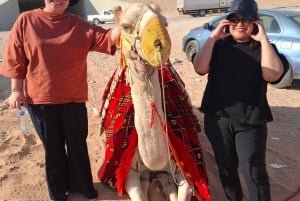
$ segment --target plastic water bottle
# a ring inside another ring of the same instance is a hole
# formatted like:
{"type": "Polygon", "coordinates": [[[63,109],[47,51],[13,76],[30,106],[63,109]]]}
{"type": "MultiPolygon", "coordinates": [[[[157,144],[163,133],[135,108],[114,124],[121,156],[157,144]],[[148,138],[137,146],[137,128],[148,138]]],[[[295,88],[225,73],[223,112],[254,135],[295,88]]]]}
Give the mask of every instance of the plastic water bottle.
{"type": "Polygon", "coordinates": [[[17,114],[20,120],[20,127],[22,132],[28,132],[30,129],[30,117],[27,110],[25,106],[21,106],[20,109],[21,110],[17,110],[17,114]]]}

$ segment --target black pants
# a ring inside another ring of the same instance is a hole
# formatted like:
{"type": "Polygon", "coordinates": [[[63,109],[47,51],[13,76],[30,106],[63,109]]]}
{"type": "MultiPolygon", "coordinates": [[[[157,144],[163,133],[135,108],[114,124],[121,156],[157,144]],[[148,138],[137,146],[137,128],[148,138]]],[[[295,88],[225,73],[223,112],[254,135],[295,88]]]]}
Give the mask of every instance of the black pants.
{"type": "Polygon", "coordinates": [[[267,128],[266,124],[255,126],[244,125],[225,116],[219,115],[215,113],[206,113],[204,120],[205,132],[211,144],[214,151],[215,157],[217,163],[222,184],[227,198],[232,201],[241,201],[243,196],[242,190],[238,173],[238,166],[240,165],[247,184],[250,198],[251,201],[271,201],[270,194],[270,188],[265,162],[266,145],[267,137],[267,128]]]}
{"type": "Polygon", "coordinates": [[[44,146],[45,154],[45,159],[46,175],[49,193],[51,199],[58,199],[65,200],[67,192],[81,193],[86,194],[94,190],[93,185],[90,163],[86,141],[88,130],[87,110],[86,109],[85,103],[67,103],[69,104],[49,105],[28,105],[28,110],[35,128],[44,146]]]}

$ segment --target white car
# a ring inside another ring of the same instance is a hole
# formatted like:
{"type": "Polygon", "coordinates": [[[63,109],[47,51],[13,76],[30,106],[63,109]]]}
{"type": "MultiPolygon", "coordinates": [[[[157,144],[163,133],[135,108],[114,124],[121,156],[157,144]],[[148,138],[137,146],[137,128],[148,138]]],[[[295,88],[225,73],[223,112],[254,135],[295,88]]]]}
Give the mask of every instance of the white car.
{"type": "Polygon", "coordinates": [[[113,10],[104,10],[102,11],[98,14],[91,15],[87,15],[87,18],[88,22],[95,24],[102,24],[108,22],[114,22],[114,15],[112,11],[113,10]]]}

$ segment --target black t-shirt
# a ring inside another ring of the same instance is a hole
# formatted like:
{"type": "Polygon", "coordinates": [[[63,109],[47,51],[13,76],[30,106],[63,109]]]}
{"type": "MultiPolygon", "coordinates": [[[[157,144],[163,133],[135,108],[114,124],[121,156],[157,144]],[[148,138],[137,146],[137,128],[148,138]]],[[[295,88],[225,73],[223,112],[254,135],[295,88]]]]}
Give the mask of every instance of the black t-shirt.
{"type": "Polygon", "coordinates": [[[273,120],[266,96],[267,90],[267,82],[262,78],[261,61],[261,49],[259,45],[255,48],[250,48],[251,41],[243,43],[234,41],[231,37],[228,37],[217,41],[213,49],[212,58],[210,65],[210,70],[208,76],[208,80],[204,95],[200,109],[203,113],[209,112],[220,111],[225,113],[231,118],[244,124],[256,125],[265,123],[273,120]]]}

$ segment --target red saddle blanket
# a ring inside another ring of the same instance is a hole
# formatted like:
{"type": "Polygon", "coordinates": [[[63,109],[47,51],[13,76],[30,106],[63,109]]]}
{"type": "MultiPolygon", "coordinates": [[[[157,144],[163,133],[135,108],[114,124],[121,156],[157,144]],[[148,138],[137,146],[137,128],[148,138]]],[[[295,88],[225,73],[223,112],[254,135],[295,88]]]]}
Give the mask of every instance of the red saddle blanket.
{"type": "MultiPolygon", "coordinates": [[[[130,87],[126,81],[126,67],[116,69],[109,81],[104,92],[100,109],[101,118],[101,129],[106,133],[106,148],[104,161],[98,172],[98,176],[101,181],[116,189],[119,195],[125,194],[125,183],[131,164],[131,160],[134,154],[137,144],[137,132],[134,125],[134,110],[131,96],[130,87]]],[[[164,81],[165,99],[167,119],[167,136],[169,139],[169,147],[173,158],[184,176],[190,185],[194,186],[194,195],[199,200],[209,201],[210,199],[208,188],[208,179],[198,134],[201,130],[200,126],[196,117],[192,110],[192,106],[190,102],[189,97],[184,87],[184,83],[170,63],[166,63],[159,71],[160,81],[162,75],[164,81]]]]}

